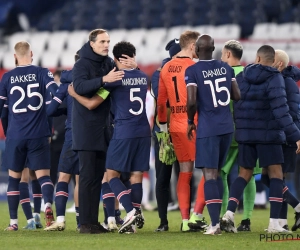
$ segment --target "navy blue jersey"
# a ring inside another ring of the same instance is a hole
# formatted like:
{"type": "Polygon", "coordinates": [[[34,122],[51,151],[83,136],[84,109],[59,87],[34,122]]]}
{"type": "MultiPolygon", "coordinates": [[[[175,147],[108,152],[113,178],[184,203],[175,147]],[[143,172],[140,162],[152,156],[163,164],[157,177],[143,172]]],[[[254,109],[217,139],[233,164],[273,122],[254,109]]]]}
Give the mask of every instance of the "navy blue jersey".
{"type": "Polygon", "coordinates": [[[57,86],[54,81],[52,73],[47,69],[31,65],[26,66],[19,66],[3,75],[0,87],[0,114],[5,102],[7,99],[8,109],[8,119],[7,138],[14,139],[31,139],[51,136],[50,135],[48,120],[45,103],[48,96],[47,89],[49,89],[51,93],[56,93],[57,86]]]}
{"type": "Polygon", "coordinates": [[[120,139],[131,138],[146,137],[151,136],[151,131],[149,123],[147,118],[145,105],[147,90],[147,76],[142,71],[133,69],[134,70],[124,70],[125,74],[122,80],[113,83],[109,83],[105,84],[104,88],[111,92],[110,96],[112,100],[112,105],[114,108],[114,128],[113,139],[120,139]]]}
{"type": "Polygon", "coordinates": [[[187,86],[197,86],[197,103],[198,115],[197,138],[203,138],[212,136],[221,135],[233,132],[233,119],[230,110],[230,99],[231,85],[232,81],[235,77],[234,70],[226,63],[216,60],[200,60],[200,61],[186,69],[185,75],[185,79],[187,86]]]}
{"type": "Polygon", "coordinates": [[[56,93],[51,102],[48,106],[47,108],[47,112],[48,116],[55,116],[59,114],[62,114],[62,112],[57,112],[60,110],[64,111],[63,109],[59,109],[59,107],[64,100],[66,99],[67,103],[67,118],[65,124],[66,133],[65,134],[65,141],[71,141],[72,139],[72,135],[71,124],[72,116],[71,118],[72,112],[73,99],[68,93],[68,83],[62,83],[59,87],[56,93]]]}

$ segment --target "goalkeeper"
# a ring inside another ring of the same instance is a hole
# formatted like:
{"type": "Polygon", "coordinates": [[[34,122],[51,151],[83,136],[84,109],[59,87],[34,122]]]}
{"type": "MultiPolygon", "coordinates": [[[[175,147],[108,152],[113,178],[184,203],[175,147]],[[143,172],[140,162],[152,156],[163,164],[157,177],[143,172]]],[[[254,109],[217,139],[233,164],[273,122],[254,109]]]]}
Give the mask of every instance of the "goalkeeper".
{"type": "Polygon", "coordinates": [[[161,131],[167,132],[167,108],[166,103],[169,102],[171,114],[170,115],[170,125],[169,129],[176,156],[180,165],[180,171],[177,186],[177,195],[182,218],[181,229],[182,232],[188,232],[193,231],[188,225],[190,217],[190,181],[192,177],[195,157],[195,139],[189,141],[187,137],[187,111],[186,107],[187,99],[187,92],[184,78],[185,76],[185,69],[195,62],[191,59],[195,57],[193,46],[200,33],[193,31],[186,31],[181,34],[179,41],[175,38],[174,43],[180,44],[181,50],[175,57],[164,65],[160,73],[157,108],[158,117],[161,131]]]}

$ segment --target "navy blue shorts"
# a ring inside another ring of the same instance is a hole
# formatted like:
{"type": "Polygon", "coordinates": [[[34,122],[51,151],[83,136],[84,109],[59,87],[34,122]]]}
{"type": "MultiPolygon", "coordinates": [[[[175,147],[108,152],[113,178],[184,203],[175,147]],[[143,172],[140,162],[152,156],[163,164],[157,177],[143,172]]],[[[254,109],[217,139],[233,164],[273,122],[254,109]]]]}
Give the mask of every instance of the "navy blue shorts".
{"type": "Polygon", "coordinates": [[[201,168],[220,169],[223,167],[231,144],[233,134],[231,132],[230,134],[220,135],[210,137],[202,138],[197,138],[196,143],[196,158],[195,167],[197,168],[201,168]]]}
{"type": "Polygon", "coordinates": [[[150,147],[151,145],[151,137],[140,137],[142,138],[116,139],[111,140],[108,149],[106,159],[106,168],[120,172],[124,172],[147,171],[149,170],[150,147]]]}
{"type": "Polygon", "coordinates": [[[10,170],[17,172],[21,172],[24,168],[24,166],[28,166],[32,170],[50,169],[50,147],[48,137],[42,137],[44,138],[18,140],[14,139],[6,139],[5,159],[5,163],[10,170]]]}
{"type": "Polygon", "coordinates": [[[238,155],[238,162],[239,166],[246,168],[251,168],[249,169],[255,168],[257,159],[259,160],[259,166],[263,168],[265,168],[271,165],[282,164],[284,161],[283,153],[282,149],[282,145],[276,144],[239,144],[238,147],[239,152],[238,155]]]}
{"type": "Polygon", "coordinates": [[[282,165],[282,169],[283,173],[293,173],[295,170],[297,158],[296,150],[297,148],[293,145],[294,146],[284,145],[282,147],[284,158],[284,162],[282,165]]]}
{"type": "Polygon", "coordinates": [[[74,175],[79,175],[79,161],[78,154],[77,152],[72,150],[72,141],[65,141],[63,145],[63,147],[60,156],[58,168],[58,172],[61,172],[74,175]]]}

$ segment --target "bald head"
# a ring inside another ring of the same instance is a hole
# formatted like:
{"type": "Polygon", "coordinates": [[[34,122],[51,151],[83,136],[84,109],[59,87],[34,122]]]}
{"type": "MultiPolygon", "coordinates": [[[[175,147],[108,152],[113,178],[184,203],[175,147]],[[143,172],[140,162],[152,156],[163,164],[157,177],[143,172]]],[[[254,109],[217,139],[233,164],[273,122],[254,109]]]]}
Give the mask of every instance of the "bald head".
{"type": "Polygon", "coordinates": [[[212,59],[212,54],[215,48],[214,45],[214,41],[212,37],[208,35],[202,35],[197,39],[196,44],[196,53],[198,56],[200,60],[207,60],[212,59]]]}
{"type": "Polygon", "coordinates": [[[276,67],[277,67],[279,71],[281,71],[287,67],[289,63],[289,57],[287,53],[285,51],[281,50],[275,50],[275,61],[274,63],[276,67]]]}
{"type": "Polygon", "coordinates": [[[268,66],[272,66],[274,62],[275,58],[275,52],[274,48],[268,45],[263,45],[258,49],[256,57],[256,63],[268,66]]]}

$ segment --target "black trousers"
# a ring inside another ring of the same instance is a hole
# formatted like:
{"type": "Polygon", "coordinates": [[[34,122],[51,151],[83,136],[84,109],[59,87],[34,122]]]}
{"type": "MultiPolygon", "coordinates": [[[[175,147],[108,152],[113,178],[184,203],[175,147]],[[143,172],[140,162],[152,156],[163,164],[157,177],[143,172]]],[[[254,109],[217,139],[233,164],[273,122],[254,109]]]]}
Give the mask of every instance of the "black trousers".
{"type": "Polygon", "coordinates": [[[106,153],[99,151],[78,151],[79,161],[79,173],[80,171],[79,179],[79,204],[80,224],[83,225],[92,224],[94,225],[98,223],[99,206],[103,175],[105,171],[105,163],[106,153]]]}
{"type": "Polygon", "coordinates": [[[161,223],[164,224],[168,224],[167,217],[167,211],[170,194],[170,182],[172,171],[172,165],[167,165],[163,163],[159,160],[159,144],[156,136],[154,136],[154,141],[155,141],[154,145],[155,149],[155,158],[156,180],[156,190],[155,188],[158,210],[159,218],[161,219],[161,223]]]}

